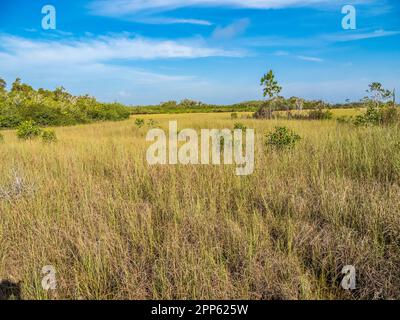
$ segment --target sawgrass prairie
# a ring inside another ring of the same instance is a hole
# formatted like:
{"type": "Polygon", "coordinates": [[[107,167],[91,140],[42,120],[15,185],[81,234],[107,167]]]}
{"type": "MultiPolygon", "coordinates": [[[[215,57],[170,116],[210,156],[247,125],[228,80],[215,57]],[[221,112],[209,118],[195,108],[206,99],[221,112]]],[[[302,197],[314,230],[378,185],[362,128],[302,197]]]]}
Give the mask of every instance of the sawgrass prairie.
{"type": "Polygon", "coordinates": [[[0,146],[0,278],[20,284],[22,299],[363,299],[400,298],[400,132],[398,126],[360,128],[334,120],[318,121],[284,120],[252,120],[239,113],[239,119],[231,120],[231,114],[140,115],[127,121],[54,128],[58,138],[56,143],[44,143],[40,140],[18,141],[14,131],[3,131],[4,140],[0,146]],[[255,170],[251,176],[235,176],[235,166],[189,165],[148,166],[145,153],[149,145],[145,138],[149,128],[135,126],[135,118],[156,120],[161,128],[167,129],[169,120],[177,120],[179,128],[224,128],[233,129],[235,121],[255,130],[255,170]],[[265,144],[265,135],[276,126],[287,126],[303,138],[294,149],[281,151],[271,150],[265,144]],[[356,269],[357,290],[349,292],[340,286],[342,267],[352,264],[356,269]],[[43,291],[42,286],[42,268],[48,264],[56,268],[57,290],[43,291]]]}

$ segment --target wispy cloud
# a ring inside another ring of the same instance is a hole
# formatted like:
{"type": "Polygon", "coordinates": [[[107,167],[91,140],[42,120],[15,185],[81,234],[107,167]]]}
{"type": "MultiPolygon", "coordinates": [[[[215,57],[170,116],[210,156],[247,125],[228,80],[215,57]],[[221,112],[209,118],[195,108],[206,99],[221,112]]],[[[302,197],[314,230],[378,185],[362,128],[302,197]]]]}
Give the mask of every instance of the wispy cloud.
{"type": "MultiPolygon", "coordinates": [[[[135,95],[117,95],[126,101],[132,101],[135,97],[144,96],[136,92],[150,91],[147,86],[154,86],[162,83],[167,97],[168,91],[179,84],[193,81],[194,77],[190,75],[182,75],[169,72],[165,75],[159,71],[148,70],[138,66],[142,60],[162,60],[175,58],[186,59],[191,59],[211,57],[239,57],[242,53],[209,47],[200,39],[190,39],[177,41],[159,40],[136,37],[132,37],[122,34],[118,36],[108,36],[86,37],[78,39],[52,39],[48,40],[30,39],[0,33],[0,64],[1,76],[10,81],[18,77],[36,86],[51,87],[62,85],[77,94],[86,93],[94,94],[103,100],[112,101],[117,97],[116,92],[132,92],[136,91],[135,95]]],[[[150,100],[155,98],[150,95],[146,99],[150,100]]]]}
{"type": "Polygon", "coordinates": [[[365,30],[344,31],[339,33],[323,34],[317,34],[306,37],[293,37],[293,38],[281,36],[253,37],[249,37],[244,39],[240,39],[241,44],[248,47],[255,47],[296,48],[311,48],[320,47],[342,42],[347,42],[365,40],[378,38],[395,36],[400,34],[400,31],[389,31],[381,29],[373,31],[365,30]]]}
{"type": "MultiPolygon", "coordinates": [[[[92,0],[88,7],[91,14],[100,16],[115,17],[126,19],[132,19],[138,22],[147,23],[154,23],[157,21],[164,23],[184,23],[206,25],[211,25],[213,22],[192,18],[161,18],[157,16],[161,13],[168,13],[180,9],[192,7],[216,8],[220,7],[238,9],[255,9],[259,10],[276,9],[280,9],[294,7],[314,7],[329,6],[347,3],[349,0],[92,0]]],[[[352,0],[356,3],[368,3],[373,2],[376,0],[352,0]]]]}
{"type": "MultiPolygon", "coordinates": [[[[96,14],[112,16],[117,16],[141,12],[163,12],[170,11],[182,8],[193,7],[218,7],[239,8],[262,9],[275,9],[293,7],[329,5],[345,3],[347,1],[341,0],[111,0],[94,0],[89,6],[92,12],[96,14]]],[[[355,1],[358,2],[372,2],[372,0],[365,0],[363,1],[355,1]]]]}
{"type": "Polygon", "coordinates": [[[102,62],[116,60],[161,59],[180,58],[191,59],[195,58],[216,57],[240,57],[243,53],[236,51],[228,51],[217,48],[212,48],[207,46],[199,40],[157,40],[138,37],[116,36],[101,36],[94,38],[87,38],[76,40],[41,40],[27,39],[3,34],[0,38],[0,50],[21,60],[40,61],[47,63],[55,61],[79,63],[94,62],[102,62]]]}
{"type": "MultiPolygon", "coordinates": [[[[187,24],[198,25],[209,26],[213,25],[213,23],[207,20],[197,19],[192,19],[174,18],[162,17],[159,17],[155,18],[149,18],[142,20],[142,23],[143,22],[149,24],[187,24]]],[[[140,22],[141,20],[139,19],[135,19],[136,22],[140,22]]]]}
{"type": "Polygon", "coordinates": [[[231,39],[237,36],[239,36],[243,34],[249,26],[250,24],[250,20],[248,19],[241,19],[225,27],[218,27],[214,30],[213,34],[213,38],[218,40],[222,40],[231,39]]]}
{"type": "Polygon", "coordinates": [[[398,35],[400,34],[400,31],[388,31],[381,29],[370,32],[364,32],[366,31],[358,32],[348,32],[339,34],[327,35],[322,37],[322,40],[323,39],[330,42],[344,42],[361,40],[368,39],[384,37],[388,37],[398,35]]]}
{"type": "Polygon", "coordinates": [[[300,55],[298,56],[297,57],[297,58],[304,61],[315,62],[323,62],[323,59],[316,57],[304,56],[300,55]]]}

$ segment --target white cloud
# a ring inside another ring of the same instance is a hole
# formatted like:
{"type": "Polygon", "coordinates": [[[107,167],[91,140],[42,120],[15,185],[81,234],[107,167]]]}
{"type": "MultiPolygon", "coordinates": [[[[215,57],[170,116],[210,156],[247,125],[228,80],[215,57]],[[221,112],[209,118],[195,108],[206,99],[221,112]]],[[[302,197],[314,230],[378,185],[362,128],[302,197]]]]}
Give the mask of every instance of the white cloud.
{"type": "MultiPolygon", "coordinates": [[[[89,7],[93,13],[101,15],[112,16],[117,16],[141,12],[164,12],[187,7],[222,7],[239,8],[262,9],[275,9],[291,7],[326,5],[345,3],[347,1],[341,0],[111,0],[96,0],[91,3],[89,7]]],[[[371,2],[365,0],[362,2],[371,2]]]]}
{"type": "MultiPolygon", "coordinates": [[[[211,25],[212,22],[198,19],[188,18],[163,18],[157,17],[158,14],[165,13],[180,9],[191,7],[197,7],[216,8],[220,7],[238,9],[256,9],[260,10],[275,9],[280,9],[292,7],[301,7],[310,6],[315,7],[326,6],[330,6],[338,4],[346,4],[349,0],[92,0],[88,7],[91,14],[110,17],[115,17],[132,20],[137,22],[154,24],[158,21],[163,24],[182,23],[205,25],[211,25]]],[[[353,3],[368,3],[373,2],[376,0],[353,0],[353,3]]]]}
{"type": "Polygon", "coordinates": [[[213,34],[213,38],[218,40],[221,39],[231,39],[244,33],[250,24],[250,20],[248,19],[241,19],[225,27],[218,27],[214,30],[213,34]]]}
{"type": "MultiPolygon", "coordinates": [[[[159,17],[155,18],[148,18],[142,21],[145,23],[152,24],[190,24],[197,25],[210,26],[214,24],[210,21],[198,19],[188,19],[174,18],[159,17]]],[[[140,22],[140,19],[136,19],[137,22],[140,22]]]]}
{"type": "Polygon", "coordinates": [[[73,40],[69,39],[53,39],[49,40],[29,39],[4,34],[0,36],[0,76],[6,79],[9,83],[17,77],[21,77],[26,82],[36,87],[52,88],[62,85],[76,95],[88,93],[95,96],[104,101],[112,101],[117,98],[123,102],[130,103],[134,101],[153,100],[157,98],[151,95],[152,87],[164,87],[166,97],[175,87],[179,87],[183,83],[194,82],[194,77],[189,75],[163,74],[158,71],[145,70],[137,66],[137,60],[150,59],[155,60],[175,58],[189,59],[222,56],[240,56],[240,53],[206,46],[201,40],[183,40],[179,41],[153,40],[136,37],[132,38],[127,35],[95,37],[87,37],[73,40]]]}
{"type": "Polygon", "coordinates": [[[398,35],[400,34],[400,31],[388,31],[381,29],[370,32],[353,32],[337,34],[332,35],[328,35],[322,38],[325,40],[333,42],[344,42],[361,40],[368,39],[376,38],[393,36],[398,35]]]}
{"type": "Polygon", "coordinates": [[[244,53],[208,47],[199,40],[184,40],[180,41],[162,40],[152,40],[139,37],[115,36],[117,37],[103,36],[94,38],[86,38],[78,40],[36,40],[6,35],[0,36],[0,48],[1,50],[22,61],[30,61],[33,63],[69,62],[74,63],[100,62],[116,60],[161,59],[176,58],[199,58],[224,56],[235,57],[241,56],[244,53]]]}
{"type": "Polygon", "coordinates": [[[297,56],[298,59],[311,62],[323,62],[323,59],[317,57],[303,56],[299,55],[301,56],[297,56]]]}

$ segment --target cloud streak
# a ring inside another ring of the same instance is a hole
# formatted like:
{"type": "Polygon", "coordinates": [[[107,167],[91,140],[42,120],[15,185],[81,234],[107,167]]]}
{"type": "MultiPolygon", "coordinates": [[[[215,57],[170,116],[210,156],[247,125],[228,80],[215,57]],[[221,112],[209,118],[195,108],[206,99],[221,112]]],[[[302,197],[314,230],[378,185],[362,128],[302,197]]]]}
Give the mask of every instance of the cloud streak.
{"type": "MultiPolygon", "coordinates": [[[[62,85],[76,94],[91,93],[106,101],[113,101],[116,97],[116,92],[126,92],[118,97],[127,102],[140,97],[151,86],[162,84],[166,91],[165,95],[175,87],[179,87],[184,83],[193,81],[194,77],[189,75],[162,74],[157,71],[149,71],[138,67],[140,61],[147,60],[186,59],[192,59],[212,57],[239,57],[241,53],[207,46],[202,40],[177,40],[173,41],[150,39],[139,37],[130,37],[126,35],[87,37],[79,39],[50,39],[45,40],[31,39],[4,34],[0,34],[0,64],[1,76],[10,81],[18,77],[38,87],[45,87],[49,88],[62,85]]],[[[149,94],[149,100],[154,98],[149,94]]]]}
{"type": "Polygon", "coordinates": [[[330,42],[345,42],[361,40],[377,38],[394,36],[400,34],[400,31],[388,31],[381,29],[370,32],[362,32],[346,33],[330,35],[324,36],[323,39],[330,42]]]}
{"type": "MultiPolygon", "coordinates": [[[[277,9],[293,7],[315,6],[340,4],[347,2],[343,0],[111,0],[98,0],[96,1],[92,1],[89,7],[92,12],[99,15],[116,16],[142,12],[165,12],[188,7],[209,7],[214,8],[216,7],[258,9],[277,9]]],[[[372,1],[363,1],[367,3],[372,1]]]]}
{"type": "Polygon", "coordinates": [[[199,41],[191,40],[157,40],[138,37],[131,38],[126,36],[118,36],[114,37],[106,36],[100,36],[94,39],[90,38],[86,38],[79,40],[39,40],[27,39],[3,34],[0,38],[0,50],[23,61],[41,62],[45,63],[54,62],[67,62],[76,63],[99,62],[118,60],[140,60],[181,58],[186,59],[213,57],[240,57],[243,53],[236,51],[228,51],[221,49],[208,47],[199,41]]]}
{"type": "Polygon", "coordinates": [[[235,37],[243,34],[249,26],[250,24],[250,20],[248,19],[241,19],[225,27],[218,27],[214,30],[213,34],[213,38],[217,40],[222,40],[231,39],[235,37]]]}
{"type": "MultiPolygon", "coordinates": [[[[89,12],[94,15],[128,19],[143,23],[154,23],[159,20],[163,24],[183,23],[203,25],[211,25],[213,22],[198,19],[188,18],[162,18],[156,16],[161,13],[168,13],[176,10],[194,7],[199,8],[217,8],[250,9],[262,10],[275,9],[281,9],[295,7],[313,7],[330,6],[340,4],[345,4],[349,0],[94,0],[88,4],[89,12]]],[[[372,2],[375,0],[356,0],[355,3],[361,3],[372,2]]]]}
{"type": "Polygon", "coordinates": [[[324,60],[320,58],[316,57],[304,56],[301,55],[297,56],[297,58],[304,61],[315,62],[323,62],[324,60]]]}

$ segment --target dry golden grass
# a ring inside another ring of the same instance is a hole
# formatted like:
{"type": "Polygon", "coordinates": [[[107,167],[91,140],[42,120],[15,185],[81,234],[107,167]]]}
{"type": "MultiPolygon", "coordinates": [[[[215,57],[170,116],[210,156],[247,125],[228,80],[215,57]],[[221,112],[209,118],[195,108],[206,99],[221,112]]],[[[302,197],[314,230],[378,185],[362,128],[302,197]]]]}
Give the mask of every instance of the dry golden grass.
{"type": "Polygon", "coordinates": [[[233,123],[239,121],[256,131],[256,162],[254,175],[244,177],[236,177],[233,166],[148,166],[145,159],[147,128],[137,129],[133,119],[119,123],[106,123],[55,129],[59,142],[54,144],[44,144],[40,141],[18,142],[13,131],[4,132],[5,142],[0,145],[0,278],[21,283],[23,299],[189,299],[295,299],[400,298],[400,144],[399,128],[356,128],[331,121],[279,121],[231,120],[230,114],[150,115],[142,118],[154,118],[166,129],[169,120],[177,120],[179,128],[233,128],[233,123]],[[302,142],[292,151],[272,152],[264,146],[265,134],[277,124],[288,126],[302,136],[302,142]],[[356,265],[358,290],[349,293],[340,288],[341,270],[344,265],[356,265]],[[56,292],[46,293],[41,286],[41,268],[46,265],[56,266],[58,286],[56,292]]]}

